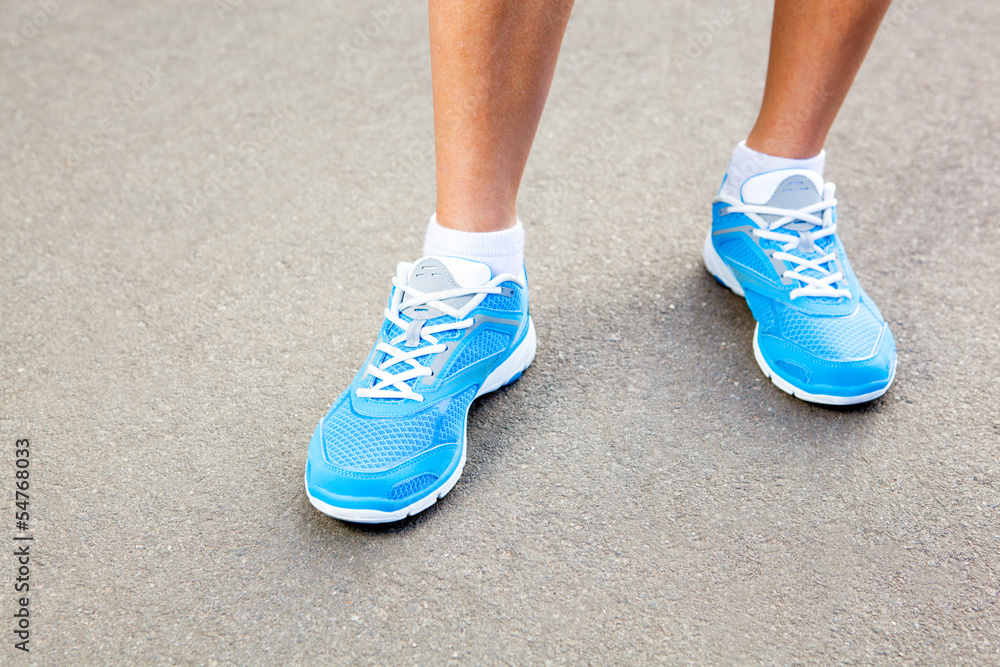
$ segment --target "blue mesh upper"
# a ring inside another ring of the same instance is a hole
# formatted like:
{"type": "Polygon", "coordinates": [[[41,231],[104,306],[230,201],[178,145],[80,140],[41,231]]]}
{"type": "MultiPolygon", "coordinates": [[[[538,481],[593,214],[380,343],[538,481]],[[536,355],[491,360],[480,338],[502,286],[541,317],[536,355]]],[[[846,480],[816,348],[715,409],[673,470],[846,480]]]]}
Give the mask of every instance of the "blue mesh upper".
{"type": "Polygon", "coordinates": [[[779,360],[774,363],[781,371],[782,369],[784,375],[793,377],[801,382],[808,383],[811,376],[809,371],[797,365],[784,360],[779,360]]]}
{"type": "Polygon", "coordinates": [[[509,344],[510,338],[508,334],[483,328],[473,333],[472,339],[466,342],[457,356],[451,362],[446,376],[450,376],[481,360],[490,355],[506,350],[509,344]]]}
{"type": "Polygon", "coordinates": [[[360,417],[354,414],[347,399],[340,403],[327,417],[323,427],[323,441],[327,459],[339,467],[360,471],[369,471],[385,469],[412,457],[433,446],[461,442],[466,410],[475,396],[478,386],[472,386],[462,392],[404,420],[396,418],[360,417]]]}
{"type": "MultiPolygon", "coordinates": [[[[523,289],[515,288],[511,297],[500,294],[488,294],[475,310],[486,309],[502,313],[507,312],[520,314],[524,310],[526,294],[523,289]]],[[[504,334],[494,334],[504,339],[502,343],[497,343],[492,340],[474,340],[475,349],[470,350],[471,345],[467,344],[457,360],[452,362],[452,373],[461,370],[482,357],[505,347],[509,338],[504,334]]],[[[380,337],[387,342],[406,332],[386,318],[381,328],[380,337]]],[[[461,338],[465,332],[459,329],[436,333],[434,336],[440,343],[461,338]]],[[[428,327],[455,321],[449,315],[443,315],[427,320],[424,325],[428,327]]],[[[387,359],[388,355],[380,352],[374,355],[371,363],[377,367],[387,359]]],[[[410,365],[406,362],[392,366],[385,370],[396,372],[404,370],[410,365]]],[[[417,357],[417,362],[427,366],[432,362],[432,355],[417,357]]],[[[376,377],[368,375],[365,386],[370,387],[378,382],[376,377]]],[[[398,316],[405,322],[411,322],[412,318],[401,312],[398,316]]],[[[416,379],[406,383],[412,388],[416,388],[416,379]]],[[[431,343],[421,340],[421,347],[429,347],[431,343]]],[[[394,399],[382,399],[389,401],[394,399]]]]}
{"type": "Polygon", "coordinates": [[[772,300],[760,295],[752,290],[746,290],[745,297],[747,302],[755,319],[759,322],[762,331],[769,332],[773,328],[775,321],[774,310],[774,303],[772,300]]]}
{"type": "MultiPolygon", "coordinates": [[[[402,329],[386,318],[383,323],[380,335],[382,340],[388,343],[392,339],[405,333],[402,329]]],[[[464,333],[461,329],[455,329],[434,334],[435,338],[440,342],[459,339],[464,333]]],[[[445,314],[425,322],[424,326],[432,326],[451,322],[455,320],[445,314]]],[[[372,359],[372,365],[378,367],[390,356],[380,351],[372,359]]],[[[406,369],[410,366],[408,362],[402,362],[385,369],[391,372],[399,372],[406,369]]],[[[419,363],[426,365],[431,364],[432,355],[425,355],[414,359],[419,363]]],[[[373,376],[369,375],[365,387],[373,387],[379,380],[373,376]]],[[[409,322],[413,319],[401,312],[399,316],[403,321],[409,322]]],[[[421,347],[430,347],[431,343],[421,339],[421,347]]],[[[410,380],[407,384],[413,388],[417,380],[410,380]]]]}
{"type": "Polygon", "coordinates": [[[719,243],[716,247],[721,256],[728,260],[754,271],[763,276],[769,276],[775,273],[772,265],[763,258],[756,248],[743,234],[735,238],[731,238],[719,243]]]}
{"type": "Polygon", "coordinates": [[[873,315],[866,307],[862,306],[852,316],[832,316],[810,315],[788,308],[775,309],[775,320],[774,327],[779,336],[803,348],[812,354],[821,358],[832,360],[854,360],[868,358],[875,352],[875,347],[882,329],[882,322],[873,315]]]}
{"type": "Polygon", "coordinates": [[[880,321],[884,319],[880,311],[874,302],[870,299],[866,293],[862,291],[861,294],[861,303],[871,311],[876,318],[880,321]]]}
{"type": "MultiPolygon", "coordinates": [[[[761,239],[760,243],[762,249],[782,252],[807,259],[815,259],[820,255],[816,252],[807,253],[797,249],[789,251],[782,250],[784,244],[770,239],[761,239]]],[[[815,244],[823,254],[837,253],[835,237],[831,235],[816,240],[815,244]]],[[[787,261],[785,265],[803,275],[821,279],[827,275],[813,269],[804,269],[787,261]]],[[[826,305],[842,303],[848,299],[841,297],[832,299],[828,297],[805,297],[807,302],[826,305]]],[[[849,287],[846,279],[832,285],[834,287],[849,287]]],[[[836,271],[835,264],[831,262],[825,265],[829,270],[836,271]]],[[[806,286],[804,282],[796,281],[797,286],[806,286]]],[[[775,273],[773,266],[769,269],[775,273]]],[[[847,270],[845,266],[845,275],[847,270]]]]}
{"type": "Polygon", "coordinates": [[[438,476],[431,473],[425,473],[413,478],[396,484],[390,489],[389,496],[390,500],[399,500],[407,497],[425,488],[438,479],[438,476]]]}
{"type": "MultiPolygon", "coordinates": [[[[523,289],[517,288],[512,296],[507,297],[500,294],[488,294],[477,308],[481,308],[503,312],[522,312],[524,309],[524,301],[526,293],[523,289]]],[[[506,285],[510,283],[503,283],[506,285]]]]}

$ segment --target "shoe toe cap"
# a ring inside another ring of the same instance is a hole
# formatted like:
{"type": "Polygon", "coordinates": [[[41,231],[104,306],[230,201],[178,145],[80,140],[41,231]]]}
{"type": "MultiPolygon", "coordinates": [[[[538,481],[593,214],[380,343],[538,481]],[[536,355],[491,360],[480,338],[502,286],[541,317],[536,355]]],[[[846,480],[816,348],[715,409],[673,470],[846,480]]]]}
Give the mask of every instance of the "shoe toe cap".
{"type": "Polygon", "coordinates": [[[897,358],[894,338],[887,325],[883,323],[876,340],[872,344],[872,354],[858,358],[839,359],[820,355],[802,346],[777,336],[759,333],[755,339],[759,354],[769,371],[795,388],[807,393],[845,398],[862,397],[883,392],[894,379],[897,358]]]}
{"type": "Polygon", "coordinates": [[[434,444],[417,454],[378,468],[357,469],[332,461],[327,453],[345,445],[324,440],[324,431],[322,421],[314,433],[310,443],[306,471],[306,487],[311,496],[333,507],[391,512],[404,507],[415,498],[422,497],[450,476],[461,458],[461,447],[459,443],[434,444]]]}

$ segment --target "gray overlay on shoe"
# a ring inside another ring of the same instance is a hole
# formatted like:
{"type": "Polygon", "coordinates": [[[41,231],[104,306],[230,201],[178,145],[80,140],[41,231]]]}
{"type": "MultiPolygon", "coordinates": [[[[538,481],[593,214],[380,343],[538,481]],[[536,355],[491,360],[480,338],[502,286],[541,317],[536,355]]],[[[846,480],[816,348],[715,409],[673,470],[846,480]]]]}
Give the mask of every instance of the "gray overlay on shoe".
{"type": "MultiPolygon", "coordinates": [[[[765,205],[780,208],[792,210],[799,210],[821,202],[821,196],[814,184],[808,177],[801,175],[793,175],[783,180],[778,186],[770,199],[765,205]]],[[[814,225],[806,222],[788,223],[784,228],[799,231],[808,231],[813,229],[814,225]]],[[[783,216],[767,214],[759,216],[770,224],[783,216]]]]}
{"type": "MultiPolygon", "coordinates": [[[[427,294],[461,288],[443,262],[435,258],[425,258],[414,265],[407,280],[407,285],[427,294]]],[[[499,318],[478,314],[473,317],[473,325],[463,331],[459,339],[445,342],[446,350],[437,354],[429,367],[433,374],[422,379],[423,384],[432,384],[455,350],[483,324],[489,322],[511,325],[518,328],[521,323],[517,320],[499,318]]],[[[401,312],[412,319],[406,329],[406,347],[419,347],[421,341],[420,334],[423,324],[428,320],[444,315],[441,311],[426,305],[408,307],[401,312]]],[[[441,302],[457,309],[468,303],[475,295],[468,295],[443,300],[441,302]]],[[[503,296],[513,296],[514,289],[505,287],[500,289],[503,296]]]]}
{"type": "Polygon", "coordinates": [[[516,327],[520,327],[520,322],[517,320],[499,318],[478,314],[473,317],[474,325],[464,331],[460,339],[445,342],[447,349],[437,355],[429,367],[433,374],[422,379],[423,383],[428,385],[433,383],[436,380],[439,373],[446,364],[451,355],[459,346],[462,342],[468,338],[483,324],[489,322],[510,325],[516,327]]]}
{"type": "MultiPolygon", "coordinates": [[[[424,258],[413,266],[407,280],[407,285],[427,294],[461,288],[443,262],[435,258],[424,258]]],[[[412,319],[406,329],[406,346],[411,348],[418,347],[420,343],[420,332],[425,321],[438,317],[445,314],[438,310],[425,304],[409,307],[401,312],[412,319]]],[[[473,294],[442,300],[443,303],[458,309],[473,299],[473,294]]]]}
{"type": "MultiPolygon", "coordinates": [[[[822,197],[810,179],[802,175],[793,175],[783,180],[777,187],[765,206],[794,210],[798,210],[819,203],[822,197]]],[[[816,228],[812,223],[801,221],[787,224],[782,227],[798,232],[800,239],[798,250],[805,254],[823,251],[814,241],[812,233],[816,228]]],[[[775,270],[782,284],[789,285],[793,283],[791,279],[782,277],[787,268],[784,262],[773,258],[774,251],[762,248],[775,270]]],[[[738,232],[743,232],[760,248],[760,239],[753,234],[754,227],[748,225],[729,228],[713,232],[713,236],[738,232]]],[[[759,214],[759,217],[769,223],[779,219],[784,216],[772,214],[759,214]]],[[[845,273],[840,261],[838,252],[834,258],[838,271],[845,273]]]]}
{"type": "MultiPolygon", "coordinates": [[[[713,231],[713,236],[717,236],[735,233],[743,233],[752,242],[759,247],[761,247],[760,239],[752,233],[758,227],[750,225],[743,225],[720,230],[713,231]]],[[[785,286],[793,284],[792,279],[784,277],[783,275],[787,268],[784,262],[773,257],[775,251],[772,249],[761,248],[773,267],[780,282],[785,286]]]]}
{"type": "MultiPolygon", "coordinates": [[[[407,281],[407,285],[427,294],[461,288],[443,262],[435,258],[425,258],[413,266],[407,281]]],[[[426,305],[408,307],[402,312],[413,319],[428,320],[442,315],[443,313],[426,305]]],[[[474,295],[468,295],[444,300],[441,302],[460,310],[474,295]]]]}
{"type": "MultiPolygon", "coordinates": [[[[818,203],[822,200],[821,193],[817,191],[815,184],[808,178],[802,175],[794,175],[788,177],[779,184],[767,205],[787,209],[798,210],[818,203]]],[[[824,253],[828,251],[820,246],[813,239],[813,232],[817,230],[817,226],[805,221],[788,223],[782,227],[798,232],[800,239],[797,250],[803,257],[815,253],[824,253]]],[[[846,272],[840,261],[839,252],[834,251],[834,262],[838,271],[846,276],[846,272]]],[[[779,216],[764,215],[760,217],[770,222],[779,218],[779,216]]],[[[777,267],[776,261],[771,257],[772,264],[777,267]]],[[[811,270],[807,273],[818,275],[811,270]]],[[[778,270],[779,276],[784,271],[778,270]]],[[[832,239],[826,241],[832,243],[832,239]]]]}

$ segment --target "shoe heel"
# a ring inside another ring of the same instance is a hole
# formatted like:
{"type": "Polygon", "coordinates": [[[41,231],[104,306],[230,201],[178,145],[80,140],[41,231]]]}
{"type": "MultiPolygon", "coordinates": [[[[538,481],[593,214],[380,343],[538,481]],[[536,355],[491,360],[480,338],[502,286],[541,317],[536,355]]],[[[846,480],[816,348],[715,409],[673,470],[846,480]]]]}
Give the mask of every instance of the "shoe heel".
{"type": "Polygon", "coordinates": [[[504,387],[502,386],[507,386],[513,383],[517,380],[523,375],[523,371],[519,371],[521,372],[518,372],[514,375],[501,386],[504,387]]]}
{"type": "Polygon", "coordinates": [[[744,291],[732,271],[720,256],[716,250],[712,241],[712,233],[710,230],[706,237],[703,250],[703,258],[705,266],[709,273],[721,284],[740,296],[745,296],[744,291]]]}

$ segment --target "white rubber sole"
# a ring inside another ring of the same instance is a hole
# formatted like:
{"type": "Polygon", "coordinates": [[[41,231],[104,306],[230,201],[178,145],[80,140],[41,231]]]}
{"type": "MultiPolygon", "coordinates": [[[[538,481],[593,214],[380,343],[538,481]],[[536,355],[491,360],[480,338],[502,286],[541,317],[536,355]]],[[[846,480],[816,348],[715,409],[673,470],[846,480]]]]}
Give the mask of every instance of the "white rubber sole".
{"type": "Polygon", "coordinates": [[[729,289],[741,297],[745,297],[745,293],[732,271],[724,261],[718,254],[714,247],[712,240],[712,234],[710,230],[705,240],[703,251],[704,263],[708,271],[729,289]]]}
{"type": "Polygon", "coordinates": [[[316,498],[309,493],[307,479],[306,482],[306,493],[311,504],[319,511],[334,518],[345,521],[355,523],[375,524],[395,522],[425,510],[449,492],[457,482],[463,470],[465,462],[465,447],[463,439],[463,450],[462,457],[456,470],[442,486],[437,491],[400,510],[392,512],[385,512],[376,510],[336,507],[316,498]]]}
{"type": "MultiPolygon", "coordinates": [[[[808,393],[795,386],[775,373],[763,357],[758,344],[759,324],[754,328],[753,343],[754,356],[763,373],[777,387],[786,393],[805,401],[817,404],[839,406],[853,405],[868,402],[885,394],[893,382],[896,371],[895,362],[888,383],[883,388],[857,396],[843,396],[808,393]]],[[[703,252],[704,262],[708,271],[724,285],[738,295],[745,297],[745,293],[732,271],[716,251],[712,242],[712,234],[710,231],[706,238],[703,252]]]]}
{"type": "MultiPolygon", "coordinates": [[[[466,412],[462,434],[462,452],[460,460],[455,470],[443,484],[430,494],[401,509],[391,512],[375,510],[337,507],[316,498],[309,493],[308,483],[306,479],[306,493],[311,504],[319,511],[332,517],[349,522],[373,524],[394,522],[416,514],[430,507],[452,490],[463,472],[466,461],[468,412],[466,412]]],[[[537,344],[536,331],[529,315],[528,330],[523,340],[505,361],[490,373],[477,393],[475,399],[515,381],[528,368],[535,358],[537,344]]]]}

